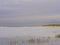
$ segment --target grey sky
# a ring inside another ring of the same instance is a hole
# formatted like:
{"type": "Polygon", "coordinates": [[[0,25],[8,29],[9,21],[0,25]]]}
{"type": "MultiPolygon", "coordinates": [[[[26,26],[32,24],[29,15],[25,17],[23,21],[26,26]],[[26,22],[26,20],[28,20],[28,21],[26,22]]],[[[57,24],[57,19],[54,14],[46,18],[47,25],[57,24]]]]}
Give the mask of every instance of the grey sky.
{"type": "Polygon", "coordinates": [[[0,26],[26,26],[39,25],[43,24],[56,23],[60,23],[60,19],[59,21],[60,17],[60,7],[59,3],[60,5],[60,0],[0,0],[0,26]]]}

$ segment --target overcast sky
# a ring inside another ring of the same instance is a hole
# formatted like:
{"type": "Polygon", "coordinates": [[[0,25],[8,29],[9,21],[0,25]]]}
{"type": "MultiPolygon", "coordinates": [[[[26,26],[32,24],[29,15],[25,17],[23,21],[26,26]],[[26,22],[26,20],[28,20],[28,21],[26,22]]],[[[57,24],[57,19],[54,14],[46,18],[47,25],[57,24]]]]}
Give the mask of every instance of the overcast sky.
{"type": "Polygon", "coordinates": [[[0,0],[0,26],[29,26],[38,25],[47,24],[58,23],[56,24],[60,23],[60,0],[0,0]]]}

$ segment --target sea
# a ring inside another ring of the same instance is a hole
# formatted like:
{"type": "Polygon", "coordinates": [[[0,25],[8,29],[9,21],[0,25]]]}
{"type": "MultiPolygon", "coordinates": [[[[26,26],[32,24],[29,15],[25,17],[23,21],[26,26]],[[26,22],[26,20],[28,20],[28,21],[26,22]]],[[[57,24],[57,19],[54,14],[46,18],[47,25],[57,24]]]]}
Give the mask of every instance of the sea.
{"type": "Polygon", "coordinates": [[[41,27],[0,27],[0,45],[60,45],[60,38],[59,38],[54,37],[58,34],[60,34],[60,27],[43,27],[39,26],[41,27]]]}

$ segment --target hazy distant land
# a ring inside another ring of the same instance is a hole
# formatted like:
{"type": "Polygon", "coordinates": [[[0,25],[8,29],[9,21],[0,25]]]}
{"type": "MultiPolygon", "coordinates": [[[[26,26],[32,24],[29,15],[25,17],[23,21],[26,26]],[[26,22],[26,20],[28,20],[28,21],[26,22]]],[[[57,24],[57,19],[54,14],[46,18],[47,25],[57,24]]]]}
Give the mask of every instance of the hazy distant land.
{"type": "Polygon", "coordinates": [[[60,26],[60,24],[48,24],[46,25],[41,25],[44,26],[60,26]]]}
{"type": "Polygon", "coordinates": [[[50,28],[51,26],[51,28],[55,27],[60,28],[60,24],[46,24],[46,25],[34,26],[35,27],[45,27],[50,28]]]}
{"type": "Polygon", "coordinates": [[[52,27],[50,28],[56,27],[60,28],[60,24],[44,24],[46,25],[34,26],[32,27],[52,27]]]}

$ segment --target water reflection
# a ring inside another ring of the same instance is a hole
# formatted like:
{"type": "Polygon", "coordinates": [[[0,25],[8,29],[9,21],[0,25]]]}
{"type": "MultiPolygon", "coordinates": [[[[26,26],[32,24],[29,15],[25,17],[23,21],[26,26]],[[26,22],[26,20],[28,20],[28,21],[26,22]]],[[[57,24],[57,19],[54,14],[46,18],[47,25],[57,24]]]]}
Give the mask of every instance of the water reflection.
{"type": "Polygon", "coordinates": [[[0,45],[59,45],[60,43],[60,39],[58,38],[54,38],[55,35],[60,33],[60,28],[52,28],[38,27],[3,27],[1,28],[0,26],[0,37],[4,37],[2,38],[0,38],[0,45]],[[8,38],[3,38],[6,37],[8,38]],[[16,38],[16,36],[17,36],[17,37],[16,38]]]}

